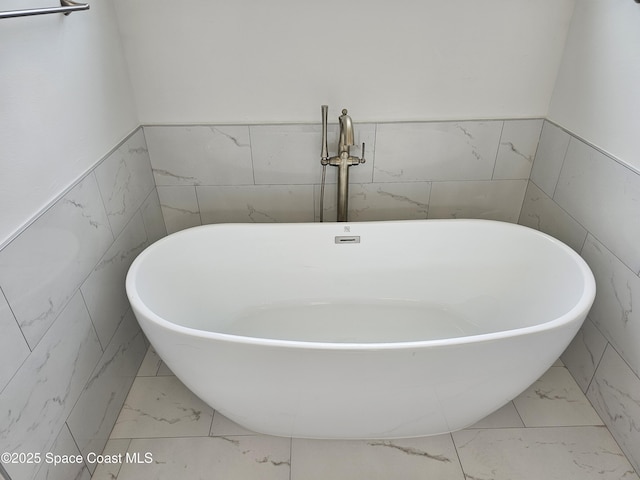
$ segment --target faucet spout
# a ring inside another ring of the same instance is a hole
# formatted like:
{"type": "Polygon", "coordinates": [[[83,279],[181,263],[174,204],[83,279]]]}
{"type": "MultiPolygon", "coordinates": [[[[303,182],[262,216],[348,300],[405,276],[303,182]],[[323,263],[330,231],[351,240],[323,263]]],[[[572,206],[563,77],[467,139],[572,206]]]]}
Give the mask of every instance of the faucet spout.
{"type": "Polygon", "coordinates": [[[337,221],[342,222],[347,221],[348,211],[348,185],[349,179],[348,168],[365,162],[364,153],[364,142],[362,145],[362,158],[354,157],[350,155],[350,146],[355,144],[354,132],[352,120],[346,109],[342,109],[342,114],[339,118],[340,131],[339,142],[339,152],[337,156],[329,157],[327,145],[326,147],[327,115],[328,107],[324,104],[321,108],[322,114],[322,134],[321,163],[323,167],[323,173],[321,186],[320,207],[321,212],[320,217],[323,222],[323,201],[324,197],[325,169],[326,165],[338,167],[337,221]]]}
{"type": "Polygon", "coordinates": [[[353,126],[351,118],[347,113],[347,109],[343,109],[342,114],[339,118],[340,125],[339,148],[339,154],[345,152],[349,155],[349,147],[354,145],[354,133],[353,126]]]}

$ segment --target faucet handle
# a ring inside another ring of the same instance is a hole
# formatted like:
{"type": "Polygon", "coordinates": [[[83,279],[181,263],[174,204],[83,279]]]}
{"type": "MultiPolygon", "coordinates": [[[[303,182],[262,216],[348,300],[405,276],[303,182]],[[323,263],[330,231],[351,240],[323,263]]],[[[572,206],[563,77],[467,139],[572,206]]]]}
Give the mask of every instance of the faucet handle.
{"type": "Polygon", "coordinates": [[[363,142],[362,145],[361,158],[359,163],[364,164],[366,160],[365,159],[365,142],[363,142]]]}

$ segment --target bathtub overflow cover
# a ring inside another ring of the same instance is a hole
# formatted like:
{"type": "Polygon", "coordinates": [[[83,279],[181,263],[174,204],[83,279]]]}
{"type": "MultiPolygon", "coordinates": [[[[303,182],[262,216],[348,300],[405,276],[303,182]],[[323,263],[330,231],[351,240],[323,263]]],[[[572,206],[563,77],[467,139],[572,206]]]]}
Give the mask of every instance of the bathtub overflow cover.
{"type": "Polygon", "coordinates": [[[347,244],[360,243],[360,236],[335,236],[335,243],[338,244],[347,244]]]}

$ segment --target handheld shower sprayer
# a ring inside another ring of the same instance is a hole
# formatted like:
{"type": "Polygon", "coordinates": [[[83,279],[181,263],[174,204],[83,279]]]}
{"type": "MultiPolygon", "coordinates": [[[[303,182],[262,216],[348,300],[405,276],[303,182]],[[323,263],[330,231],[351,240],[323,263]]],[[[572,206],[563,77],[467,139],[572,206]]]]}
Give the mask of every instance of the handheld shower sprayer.
{"type": "Polygon", "coordinates": [[[321,105],[322,121],[322,142],[321,153],[322,175],[321,183],[320,202],[319,209],[320,207],[320,212],[319,216],[320,222],[324,222],[324,195],[326,172],[326,167],[329,161],[327,138],[328,105],[321,105]]]}
{"type": "Polygon", "coordinates": [[[321,160],[323,161],[323,165],[327,166],[326,165],[325,161],[327,161],[329,157],[328,155],[327,132],[328,110],[328,105],[321,105],[322,121],[322,141],[321,160]]]}

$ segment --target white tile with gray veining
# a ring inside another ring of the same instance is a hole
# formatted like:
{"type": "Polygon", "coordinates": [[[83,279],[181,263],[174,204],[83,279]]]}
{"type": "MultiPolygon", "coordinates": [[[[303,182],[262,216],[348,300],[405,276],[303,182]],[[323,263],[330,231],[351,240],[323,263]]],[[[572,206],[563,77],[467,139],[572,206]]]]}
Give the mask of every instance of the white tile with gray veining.
{"type": "Polygon", "coordinates": [[[280,222],[314,222],[314,185],[255,185],[255,186],[223,187],[214,187],[206,186],[196,187],[197,195],[201,218],[203,224],[234,222],[265,223],[280,222]]]}
{"type": "Polygon", "coordinates": [[[537,151],[531,174],[531,180],[543,191],[550,197],[553,197],[560,173],[570,140],[570,135],[560,128],[547,121],[545,121],[543,126],[537,151]]]}
{"type": "Polygon", "coordinates": [[[428,218],[432,219],[443,218],[469,218],[497,220],[515,223],[518,219],[527,184],[527,180],[497,180],[493,181],[467,181],[445,182],[432,182],[428,218]]]}
{"type": "Polygon", "coordinates": [[[164,219],[167,231],[170,234],[188,228],[201,225],[200,211],[196,194],[196,187],[192,186],[159,186],[157,189],[164,219]]]}
{"type": "Polygon", "coordinates": [[[250,435],[256,435],[257,433],[247,429],[244,427],[232,421],[217,411],[214,414],[213,420],[210,432],[210,436],[227,436],[250,435]]]}
{"type": "Polygon", "coordinates": [[[291,480],[318,480],[333,479],[366,480],[385,480],[391,478],[400,478],[404,480],[420,479],[463,480],[465,477],[461,469],[450,434],[408,439],[384,440],[355,440],[351,441],[292,439],[292,457],[291,480]]]}
{"type": "MultiPolygon", "coordinates": [[[[104,448],[114,424],[120,412],[130,387],[134,380],[139,366],[147,350],[143,338],[143,334],[130,309],[124,320],[118,329],[91,375],[78,400],[67,420],[68,425],[75,440],[83,455],[101,452],[104,448]]],[[[89,464],[89,469],[93,471],[94,465],[89,464]]]]}
{"type": "Polygon", "coordinates": [[[602,421],[568,371],[565,367],[551,367],[546,373],[521,394],[513,400],[515,406],[526,427],[567,426],[590,425],[602,425],[602,421]]]}
{"type": "Polygon", "coordinates": [[[537,148],[544,120],[538,119],[533,120],[510,120],[504,121],[493,177],[494,180],[503,179],[529,179],[537,148]]]}
{"type": "Polygon", "coordinates": [[[21,332],[19,327],[9,307],[1,290],[0,291],[0,332],[3,332],[0,336],[0,393],[31,352],[27,343],[21,332]]]}
{"type": "MultiPolygon", "coordinates": [[[[302,125],[259,125],[250,127],[256,184],[284,184],[288,183],[303,184],[309,184],[318,183],[321,177],[321,170],[320,157],[322,140],[321,135],[322,130],[320,125],[302,125]]],[[[337,140],[338,134],[338,128],[336,124],[329,124],[328,129],[328,143],[334,144],[337,140]]],[[[335,181],[334,175],[329,172],[331,178],[331,182],[335,181]]]]}
{"type": "Polygon", "coordinates": [[[562,360],[583,392],[586,392],[607,345],[607,340],[592,322],[588,316],[583,325],[570,344],[561,356],[562,360]]]}
{"type": "Polygon", "coordinates": [[[638,275],[640,271],[640,196],[640,175],[579,140],[572,137],[553,199],[638,275]]]}
{"type": "Polygon", "coordinates": [[[141,211],[148,240],[148,243],[151,244],[167,235],[167,232],[165,224],[158,194],[157,189],[154,189],[147,197],[140,209],[141,211]]]}
{"type": "Polygon", "coordinates": [[[464,430],[452,434],[466,479],[473,480],[602,480],[637,480],[638,476],[606,428],[597,426],[575,427],[521,428],[464,430]]]}
{"type": "Polygon", "coordinates": [[[163,363],[162,360],[153,347],[149,347],[137,373],[137,376],[156,376],[158,372],[159,366],[163,363]]]}
{"type": "Polygon", "coordinates": [[[132,439],[110,439],[107,443],[102,453],[110,462],[94,463],[88,463],[89,467],[94,469],[94,470],[91,480],[116,480],[123,463],[122,459],[126,458],[126,454],[132,439]]]}
{"type": "Polygon", "coordinates": [[[139,211],[132,219],[112,245],[80,288],[90,314],[102,347],[105,348],[129,309],[129,304],[125,288],[125,281],[128,270],[131,264],[136,257],[148,244],[141,213],[139,211]]]}
{"type": "Polygon", "coordinates": [[[485,428],[516,428],[525,426],[513,402],[511,401],[506,404],[502,407],[470,427],[470,429],[485,428]]]}
{"type": "MultiPolygon", "coordinates": [[[[58,435],[102,353],[100,346],[83,301],[79,293],[73,297],[0,396],[0,400],[4,413],[0,418],[0,451],[21,452],[47,452],[58,435]]],[[[7,469],[12,478],[31,478],[39,465],[21,464],[8,464],[7,469]]]]}
{"type": "MultiPolygon", "coordinates": [[[[291,480],[305,480],[317,478],[362,479],[388,478],[393,475],[405,478],[440,478],[445,480],[482,479],[529,479],[584,480],[617,479],[638,480],[629,464],[609,433],[596,416],[597,426],[581,426],[593,420],[593,409],[585,409],[585,397],[559,360],[534,387],[531,399],[526,391],[519,402],[521,411],[511,402],[468,429],[453,434],[457,444],[452,443],[452,435],[395,440],[324,440],[288,439],[258,435],[234,423],[215,411],[209,434],[221,443],[200,443],[201,437],[132,440],[129,453],[152,454],[153,464],[123,465],[120,480],[144,478],[172,478],[182,465],[196,478],[203,471],[219,473],[221,468],[229,468],[226,478],[234,478],[237,473],[243,479],[262,478],[269,473],[248,468],[253,463],[291,466],[291,480]],[[290,460],[276,460],[270,446],[292,441],[290,460]],[[251,439],[263,439],[267,449],[264,454],[256,457],[251,439]],[[181,447],[188,444],[188,450],[207,449],[208,455],[192,456],[181,447]],[[241,449],[244,457],[236,457],[232,450],[218,450],[218,444],[241,449]],[[550,426],[541,428],[535,424],[558,423],[564,427],[550,426]],[[165,461],[165,452],[173,451],[170,461],[165,461]],[[486,467],[494,474],[489,476],[482,475],[486,467]],[[541,466],[549,457],[552,464],[541,466]],[[510,445],[505,454],[505,444],[510,445]]],[[[147,359],[152,371],[145,373],[141,367],[139,375],[153,374],[159,361],[151,348],[147,359]]],[[[133,431],[129,435],[134,438],[143,436],[133,431]]],[[[159,388],[154,401],[158,401],[161,392],[159,388]]]]}
{"type": "Polygon", "coordinates": [[[373,182],[480,180],[492,179],[503,121],[475,122],[464,122],[399,123],[387,124],[378,124],[376,136],[376,150],[373,182]]]}
{"type": "Polygon", "coordinates": [[[150,126],[144,127],[149,149],[156,185],[242,185],[254,183],[251,153],[251,145],[248,126],[195,126],[150,126]]]}
{"type": "MultiPolygon", "coordinates": [[[[348,209],[349,221],[403,220],[427,219],[431,182],[404,182],[402,183],[387,183],[351,184],[349,190],[348,209]]],[[[327,185],[325,189],[324,208],[324,221],[335,221],[337,212],[336,185],[327,185]]],[[[319,216],[320,186],[316,186],[316,203],[319,216]]]]}
{"type": "Polygon", "coordinates": [[[90,174],[85,178],[11,243],[0,252],[0,285],[31,348],[35,347],[60,312],[115,239],[112,234],[94,175],[90,174]]]}
{"type": "Polygon", "coordinates": [[[589,235],[582,252],[584,258],[590,266],[596,280],[596,298],[589,314],[592,321],[634,370],[640,376],[640,319],[640,309],[636,308],[640,301],[640,278],[591,235],[589,235]]]}
{"type": "Polygon", "coordinates": [[[141,127],[96,168],[95,172],[111,227],[115,236],[117,237],[155,187],[149,155],[143,131],[141,127]]]}
{"type": "Polygon", "coordinates": [[[157,372],[157,376],[169,376],[174,375],[174,374],[164,362],[161,362],[157,372]]]}
{"type": "Polygon", "coordinates": [[[581,251],[583,245],[587,235],[587,231],[574,219],[541,190],[534,182],[528,182],[528,184],[519,220],[520,224],[533,228],[548,234],[562,241],[572,248],[577,252],[581,251]]]}
{"type": "Polygon", "coordinates": [[[48,453],[56,456],[60,456],[58,464],[50,463],[43,460],[42,465],[34,480],[89,480],[91,475],[84,462],[74,462],[80,453],[66,425],[64,425],[54,444],[48,453]],[[63,456],[74,459],[74,461],[63,461],[63,456]]]}
{"type": "Polygon", "coordinates": [[[214,479],[237,480],[257,479],[266,480],[290,480],[290,452],[291,440],[287,438],[263,436],[225,436],[223,437],[188,438],[136,439],[132,440],[128,450],[129,454],[139,453],[143,455],[148,452],[152,454],[152,462],[148,464],[124,463],[121,468],[117,480],[151,480],[200,479],[209,478],[214,479]]]}
{"type": "Polygon", "coordinates": [[[640,470],[640,425],[638,421],[640,417],[640,380],[613,348],[609,345],[606,350],[588,390],[587,395],[611,432],[633,463],[635,458],[635,468],[640,470]]]}
{"type": "MultiPolygon", "coordinates": [[[[295,125],[262,125],[250,127],[255,177],[255,184],[314,184],[320,182],[322,169],[320,161],[322,141],[322,125],[293,124],[295,125]]],[[[365,142],[365,164],[350,167],[349,173],[352,182],[359,183],[371,182],[375,155],[376,124],[359,124],[354,122],[354,145],[351,149],[351,156],[362,157],[361,146],[365,142]]],[[[329,124],[328,129],[328,152],[330,156],[338,155],[338,143],[339,129],[337,124],[329,124]]],[[[327,165],[327,183],[336,183],[337,168],[327,165]]]]}
{"type": "Polygon", "coordinates": [[[159,377],[137,377],[134,382],[111,434],[111,438],[139,438],[162,437],[208,436],[212,422],[213,410],[184,386],[175,376],[163,376],[159,377]]]}

